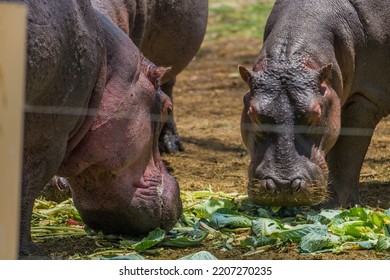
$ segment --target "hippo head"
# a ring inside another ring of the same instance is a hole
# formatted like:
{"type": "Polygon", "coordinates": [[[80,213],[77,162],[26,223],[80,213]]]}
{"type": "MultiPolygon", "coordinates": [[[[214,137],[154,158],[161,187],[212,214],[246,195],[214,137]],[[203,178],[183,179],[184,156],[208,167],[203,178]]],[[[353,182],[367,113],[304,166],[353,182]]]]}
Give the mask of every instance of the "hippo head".
{"type": "Polygon", "coordinates": [[[329,196],[327,188],[328,174],[328,168],[325,158],[327,153],[336,141],[340,128],[340,105],[335,90],[326,82],[332,71],[332,64],[322,67],[313,67],[298,61],[289,61],[267,62],[265,67],[259,67],[251,71],[242,66],[238,67],[240,74],[251,90],[244,96],[244,106],[242,114],[241,129],[243,140],[250,154],[248,194],[250,200],[260,205],[277,206],[306,206],[313,205],[323,202],[329,196]]]}
{"type": "Polygon", "coordinates": [[[60,175],[69,178],[75,205],[86,225],[93,229],[115,234],[134,235],[148,232],[157,227],[167,230],[171,229],[181,215],[182,207],[178,185],[175,179],[169,175],[162,161],[158,148],[158,139],[161,129],[172,109],[172,103],[170,99],[159,87],[159,82],[167,69],[161,67],[157,67],[142,57],[134,56],[129,64],[127,58],[115,60],[115,64],[110,62],[107,72],[107,79],[101,100],[93,115],[91,123],[79,142],[67,155],[60,169],[60,175]]]}

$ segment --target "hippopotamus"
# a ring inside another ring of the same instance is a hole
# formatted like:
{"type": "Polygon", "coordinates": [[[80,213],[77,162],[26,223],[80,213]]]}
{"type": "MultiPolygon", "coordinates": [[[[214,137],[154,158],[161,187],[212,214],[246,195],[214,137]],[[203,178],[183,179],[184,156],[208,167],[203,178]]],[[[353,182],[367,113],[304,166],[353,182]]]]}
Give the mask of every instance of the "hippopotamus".
{"type": "Polygon", "coordinates": [[[358,189],[360,171],[375,128],[379,121],[390,112],[390,8],[388,1],[382,0],[371,1],[337,0],[322,1],[318,0],[276,0],[266,24],[263,44],[251,70],[239,65],[239,73],[250,89],[243,98],[244,104],[241,120],[242,137],[250,155],[250,162],[248,170],[248,195],[250,200],[261,205],[288,206],[349,207],[361,204],[358,189]]]}
{"type": "Polygon", "coordinates": [[[92,6],[89,0],[48,1],[44,0],[19,0],[29,6],[28,23],[24,145],[23,150],[20,252],[26,254],[32,252],[34,247],[30,235],[30,223],[34,199],[41,189],[56,175],[67,179],[71,187],[73,200],[85,224],[91,228],[107,233],[133,235],[147,232],[158,227],[169,231],[183,212],[178,185],[175,179],[169,175],[162,161],[158,146],[159,134],[172,109],[172,101],[161,89],[160,83],[168,69],[164,67],[158,67],[145,57],[126,34],[92,6]]]}
{"type": "MultiPolygon", "coordinates": [[[[163,66],[170,67],[170,71],[161,79],[161,88],[173,101],[173,89],[177,76],[191,61],[201,46],[206,30],[208,15],[208,0],[177,0],[165,1],[143,0],[91,0],[94,7],[109,18],[116,24],[129,36],[144,55],[155,64],[163,66]]],[[[178,132],[174,118],[173,111],[169,116],[162,130],[159,141],[160,151],[170,153],[184,150],[184,146],[178,132]]]]}

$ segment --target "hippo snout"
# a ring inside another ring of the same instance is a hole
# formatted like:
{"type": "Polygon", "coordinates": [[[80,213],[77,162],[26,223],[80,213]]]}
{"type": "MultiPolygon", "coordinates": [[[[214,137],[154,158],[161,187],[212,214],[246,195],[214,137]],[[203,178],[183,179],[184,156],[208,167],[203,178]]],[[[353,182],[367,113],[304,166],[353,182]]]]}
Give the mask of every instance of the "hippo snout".
{"type": "Polygon", "coordinates": [[[172,228],[180,217],[182,210],[179,187],[175,179],[168,174],[165,170],[155,170],[155,176],[141,174],[141,180],[134,180],[128,179],[138,177],[131,169],[115,174],[101,168],[93,167],[88,171],[83,173],[76,177],[71,179],[74,186],[72,193],[75,205],[79,212],[85,224],[89,227],[107,234],[135,235],[147,233],[156,228],[161,228],[168,231],[172,228]]]}
{"type": "Polygon", "coordinates": [[[248,194],[250,200],[260,205],[275,206],[307,206],[319,204],[325,200],[328,196],[327,185],[327,170],[321,166],[307,159],[302,158],[300,162],[296,163],[292,171],[279,169],[273,165],[267,167],[268,161],[263,162],[257,167],[255,172],[249,174],[248,194]]]}
{"type": "Polygon", "coordinates": [[[260,186],[263,188],[271,194],[277,194],[285,192],[289,192],[293,195],[296,192],[302,191],[304,190],[306,186],[306,181],[303,179],[299,178],[291,179],[293,180],[280,181],[276,179],[271,178],[267,178],[262,180],[261,179],[260,186]]]}
{"type": "Polygon", "coordinates": [[[259,180],[259,183],[250,183],[248,187],[248,195],[250,200],[257,204],[267,206],[307,206],[316,205],[327,199],[327,188],[326,184],[319,181],[314,182],[306,181],[302,179],[296,179],[291,182],[283,183],[270,179],[259,180]]]}

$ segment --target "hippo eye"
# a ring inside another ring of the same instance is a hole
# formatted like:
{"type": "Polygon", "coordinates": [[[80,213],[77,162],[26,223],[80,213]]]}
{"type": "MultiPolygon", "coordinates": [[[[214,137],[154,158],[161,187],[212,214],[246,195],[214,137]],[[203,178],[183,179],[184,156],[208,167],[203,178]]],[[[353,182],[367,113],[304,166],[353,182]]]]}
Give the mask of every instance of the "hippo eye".
{"type": "Polygon", "coordinates": [[[296,133],[294,136],[295,146],[298,153],[298,154],[309,158],[311,154],[312,147],[314,146],[318,146],[318,138],[316,134],[302,133],[296,133]]]}
{"type": "Polygon", "coordinates": [[[154,81],[153,84],[154,89],[157,91],[160,89],[160,85],[159,81],[154,81]]]}
{"type": "Polygon", "coordinates": [[[327,92],[327,88],[324,86],[320,86],[320,94],[323,96],[325,96],[327,92]]]}

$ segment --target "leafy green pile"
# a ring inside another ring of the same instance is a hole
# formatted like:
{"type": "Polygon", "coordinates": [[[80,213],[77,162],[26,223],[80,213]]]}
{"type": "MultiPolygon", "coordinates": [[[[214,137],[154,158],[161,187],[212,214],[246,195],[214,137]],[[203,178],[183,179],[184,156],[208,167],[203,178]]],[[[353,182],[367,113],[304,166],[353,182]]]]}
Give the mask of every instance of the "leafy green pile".
{"type": "MultiPolygon", "coordinates": [[[[160,253],[165,248],[184,248],[197,246],[206,243],[211,244],[214,248],[224,250],[245,249],[249,252],[281,247],[293,243],[300,253],[315,253],[330,252],[337,253],[347,250],[369,249],[383,251],[390,249],[390,209],[386,210],[354,207],[346,210],[319,210],[296,208],[264,208],[250,203],[245,196],[230,195],[208,191],[182,192],[184,212],[181,218],[174,228],[169,232],[159,229],[153,231],[143,238],[132,238],[121,236],[106,235],[86,229],[82,226],[82,222],[70,199],[59,204],[37,200],[34,210],[32,228],[33,236],[36,240],[61,235],[88,235],[100,240],[101,248],[94,253],[83,258],[106,258],[136,259],[144,258],[140,255],[160,253]]],[[[208,259],[216,258],[207,252],[201,252],[198,254],[185,257],[197,259],[201,258],[208,259]]]]}
{"type": "Polygon", "coordinates": [[[317,253],[330,251],[336,253],[344,250],[353,249],[375,249],[379,251],[390,249],[390,210],[384,212],[365,208],[353,208],[348,210],[334,210],[310,211],[299,214],[292,220],[289,217],[281,218],[260,217],[253,221],[252,229],[255,236],[249,238],[244,241],[244,245],[255,247],[267,244],[274,244],[288,240],[298,243],[298,246],[301,253],[317,253]]]}
{"type": "Polygon", "coordinates": [[[58,203],[40,198],[35,200],[31,225],[31,233],[33,240],[38,242],[54,236],[63,236],[86,235],[81,218],[73,203],[72,199],[68,199],[60,203],[58,203]]]}
{"type": "Polygon", "coordinates": [[[291,209],[281,208],[276,209],[260,207],[249,202],[244,197],[231,199],[225,196],[224,198],[207,198],[184,213],[185,220],[191,220],[194,227],[202,223],[213,229],[230,236],[236,232],[248,230],[250,234],[239,243],[241,247],[252,249],[270,245],[279,246],[289,242],[297,243],[300,253],[310,253],[331,252],[338,253],[345,250],[362,249],[373,249],[382,251],[390,249],[390,209],[386,210],[363,208],[358,207],[344,210],[333,210],[329,209],[317,211],[312,209],[290,208],[291,209]]]}

